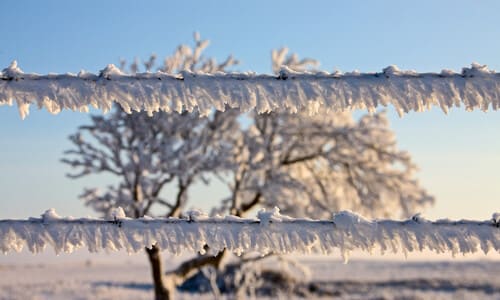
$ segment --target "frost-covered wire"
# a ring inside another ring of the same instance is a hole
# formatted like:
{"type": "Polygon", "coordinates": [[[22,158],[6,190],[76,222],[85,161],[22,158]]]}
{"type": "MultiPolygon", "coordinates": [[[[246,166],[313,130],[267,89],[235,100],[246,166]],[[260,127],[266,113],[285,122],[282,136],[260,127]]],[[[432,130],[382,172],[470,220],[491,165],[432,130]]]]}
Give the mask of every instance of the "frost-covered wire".
{"type": "Polygon", "coordinates": [[[97,219],[85,218],[79,219],[59,217],[53,210],[49,210],[39,218],[31,218],[27,220],[0,220],[0,252],[21,251],[25,245],[32,253],[38,253],[50,245],[57,252],[71,252],[81,247],[87,247],[90,252],[124,249],[129,252],[136,252],[152,245],[156,245],[162,249],[175,254],[190,251],[203,252],[207,249],[218,251],[226,249],[239,254],[250,251],[264,253],[304,253],[319,252],[327,254],[338,249],[346,259],[350,251],[357,249],[368,251],[379,249],[383,252],[391,251],[405,253],[427,249],[440,253],[450,251],[454,254],[495,251],[500,252],[500,221],[496,213],[492,219],[484,221],[452,221],[448,220],[428,221],[417,215],[410,219],[401,221],[391,220],[368,220],[359,215],[346,211],[337,213],[329,220],[296,219],[279,214],[279,210],[259,211],[257,218],[219,217],[211,217],[198,213],[192,213],[183,218],[154,219],[150,218],[130,219],[124,217],[123,210],[108,219],[97,219]]]}
{"type": "Polygon", "coordinates": [[[115,65],[109,65],[98,74],[82,72],[78,74],[58,74],[40,75],[23,73],[15,61],[0,73],[0,104],[11,104],[15,101],[23,119],[29,112],[29,106],[33,104],[40,108],[45,107],[50,113],[57,113],[64,109],[87,111],[89,105],[104,111],[110,110],[114,102],[119,103],[127,112],[138,111],[146,111],[152,113],[156,111],[177,112],[198,110],[204,116],[214,109],[224,110],[228,107],[239,108],[243,111],[254,110],[260,113],[281,110],[294,112],[304,110],[314,113],[326,110],[331,111],[344,111],[354,109],[367,109],[371,111],[380,106],[393,105],[399,114],[412,111],[422,111],[432,106],[438,106],[445,112],[454,107],[463,106],[467,109],[496,110],[500,107],[500,74],[490,70],[486,66],[474,64],[469,68],[464,68],[460,74],[445,69],[440,73],[417,73],[413,71],[402,71],[394,66],[389,66],[379,73],[358,73],[295,72],[285,67],[276,75],[260,75],[252,73],[226,73],[222,72],[211,74],[204,73],[182,72],[174,75],[161,72],[149,73],[123,74],[115,65]]]}

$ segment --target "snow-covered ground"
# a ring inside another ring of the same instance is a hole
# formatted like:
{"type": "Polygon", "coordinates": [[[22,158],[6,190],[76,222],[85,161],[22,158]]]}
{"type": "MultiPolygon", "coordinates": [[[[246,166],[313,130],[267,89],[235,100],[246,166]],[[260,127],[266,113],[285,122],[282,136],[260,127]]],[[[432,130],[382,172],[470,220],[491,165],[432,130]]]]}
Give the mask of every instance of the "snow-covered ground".
{"type": "MultiPolygon", "coordinates": [[[[344,299],[500,299],[500,260],[494,260],[406,262],[386,261],[354,260],[345,265],[339,260],[326,257],[304,258],[301,261],[311,267],[313,280],[316,288],[330,292],[327,298],[344,299]]],[[[152,299],[153,295],[148,265],[136,256],[117,262],[93,261],[69,262],[65,263],[41,260],[37,263],[11,263],[1,262],[0,267],[0,299],[152,299]]],[[[196,295],[184,293],[178,295],[180,299],[212,299],[212,294],[196,295]]]]}

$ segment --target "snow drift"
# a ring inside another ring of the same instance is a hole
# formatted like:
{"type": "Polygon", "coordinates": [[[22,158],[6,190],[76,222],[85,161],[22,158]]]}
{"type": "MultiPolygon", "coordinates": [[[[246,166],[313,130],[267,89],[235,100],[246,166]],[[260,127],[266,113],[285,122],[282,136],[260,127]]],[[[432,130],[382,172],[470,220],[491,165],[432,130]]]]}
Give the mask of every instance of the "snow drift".
{"type": "Polygon", "coordinates": [[[469,68],[464,68],[460,74],[445,69],[440,73],[417,73],[413,71],[401,71],[395,66],[389,66],[379,73],[342,73],[310,72],[298,73],[284,67],[278,75],[259,75],[252,73],[217,73],[213,74],[185,72],[173,75],[161,72],[126,75],[113,65],[109,65],[98,74],[93,74],[82,71],[78,74],[57,74],[41,75],[24,73],[14,62],[0,73],[0,105],[17,103],[21,118],[29,114],[29,105],[45,108],[52,113],[57,113],[64,109],[87,111],[89,105],[104,111],[110,110],[114,102],[119,103],[127,112],[138,111],[146,111],[150,113],[157,111],[176,112],[197,110],[206,116],[213,108],[224,111],[226,107],[240,108],[242,111],[255,110],[260,113],[278,110],[294,111],[305,110],[313,114],[324,110],[335,111],[342,111],[354,109],[367,109],[371,111],[380,106],[393,105],[400,115],[412,111],[422,111],[432,106],[438,106],[446,112],[453,107],[463,106],[467,109],[498,110],[500,103],[500,74],[490,70],[486,66],[474,64],[469,68]]]}
{"type": "Polygon", "coordinates": [[[0,251],[7,253],[11,251],[21,251],[25,245],[32,253],[42,252],[49,245],[57,252],[71,252],[80,247],[87,247],[90,252],[124,249],[129,252],[137,252],[156,243],[162,249],[175,254],[179,254],[185,251],[196,251],[203,252],[206,246],[215,251],[227,249],[238,254],[249,251],[256,251],[262,253],[288,253],[293,252],[304,253],[319,252],[328,254],[338,248],[346,260],[351,250],[360,249],[371,252],[378,247],[383,252],[389,251],[405,253],[427,249],[440,253],[451,251],[451,254],[496,251],[500,252],[500,230],[498,220],[494,219],[483,221],[453,221],[447,220],[429,221],[417,216],[405,221],[385,220],[368,220],[354,213],[345,211],[335,214],[331,220],[297,219],[281,215],[278,208],[272,211],[260,211],[256,218],[240,218],[232,216],[220,217],[210,217],[198,212],[189,214],[184,218],[154,218],[128,219],[119,211],[109,219],[83,218],[79,219],[59,217],[54,210],[49,210],[43,214],[41,218],[31,218],[27,220],[0,220],[0,251]]]}

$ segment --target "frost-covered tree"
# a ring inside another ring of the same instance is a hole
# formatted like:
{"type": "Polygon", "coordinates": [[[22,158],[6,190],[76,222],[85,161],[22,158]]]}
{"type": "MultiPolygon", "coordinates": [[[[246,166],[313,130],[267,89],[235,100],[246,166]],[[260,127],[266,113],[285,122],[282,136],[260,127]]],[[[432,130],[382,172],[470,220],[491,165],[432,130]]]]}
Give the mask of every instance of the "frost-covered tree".
{"type": "MultiPolygon", "coordinates": [[[[85,190],[81,197],[88,206],[105,215],[120,205],[129,217],[157,216],[181,217],[189,201],[201,201],[189,197],[189,190],[195,185],[217,179],[225,183],[229,192],[211,212],[241,216],[259,207],[279,207],[289,215],[329,218],[334,211],[349,209],[374,217],[393,216],[405,216],[434,201],[414,178],[415,167],[409,154],[396,148],[396,139],[383,112],[354,119],[350,113],[326,113],[313,116],[280,112],[265,114],[250,113],[242,116],[238,111],[230,109],[201,118],[195,113],[171,114],[159,112],[150,117],[145,113],[127,114],[117,106],[109,115],[92,117],[90,125],[81,126],[70,138],[74,148],[66,152],[63,161],[76,170],[69,177],[78,178],[93,174],[111,174],[118,182],[102,191],[94,188],[85,190]]],[[[156,299],[169,299],[175,288],[204,267],[213,270],[223,270],[226,252],[199,254],[163,274],[159,248],[155,245],[146,249],[151,264],[156,299]]],[[[202,52],[209,43],[195,34],[195,47],[180,46],[164,63],[160,70],[171,73],[184,70],[210,72],[224,71],[238,62],[231,56],[221,63],[203,57],[202,52]]],[[[287,55],[287,48],[272,52],[273,70],[278,73],[282,65],[301,72],[318,64],[311,59],[300,60],[294,55],[287,55]]],[[[235,264],[240,270],[234,277],[240,287],[240,293],[250,292],[258,280],[242,273],[250,264],[261,258],[246,255],[235,264]]],[[[156,55],[143,63],[146,71],[152,70],[155,64],[156,55]]],[[[140,68],[137,60],[129,66],[132,73],[138,72],[140,68]]],[[[251,274],[262,274],[254,270],[251,274]]],[[[123,60],[122,69],[127,66],[123,60]]]]}

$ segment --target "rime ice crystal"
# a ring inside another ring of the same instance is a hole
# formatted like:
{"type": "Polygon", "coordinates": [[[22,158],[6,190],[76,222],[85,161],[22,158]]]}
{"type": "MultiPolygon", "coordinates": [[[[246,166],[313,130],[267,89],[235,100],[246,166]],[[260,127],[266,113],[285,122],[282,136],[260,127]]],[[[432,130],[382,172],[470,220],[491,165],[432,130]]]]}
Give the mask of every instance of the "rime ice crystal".
{"type": "Polygon", "coordinates": [[[259,218],[245,219],[232,216],[224,217],[207,217],[196,214],[197,218],[181,219],[177,218],[157,219],[148,218],[134,219],[122,218],[117,220],[61,218],[53,210],[49,210],[39,218],[31,218],[27,220],[0,220],[0,251],[7,253],[11,251],[21,251],[25,245],[32,253],[42,252],[49,245],[57,252],[71,252],[81,247],[87,247],[90,252],[124,249],[129,252],[136,252],[156,243],[162,249],[175,254],[179,254],[186,251],[202,251],[206,245],[217,252],[226,249],[238,253],[253,251],[264,253],[288,253],[292,252],[307,253],[316,251],[327,254],[338,248],[346,259],[350,251],[356,249],[371,251],[378,246],[382,251],[409,252],[427,249],[440,253],[450,251],[454,254],[495,251],[500,252],[500,230],[494,221],[457,221],[441,220],[432,222],[413,218],[405,221],[383,220],[368,220],[352,212],[340,212],[331,220],[294,219],[280,214],[278,209],[268,212],[259,212],[259,218]]]}
{"type": "Polygon", "coordinates": [[[52,113],[57,113],[64,109],[87,111],[89,105],[104,111],[110,110],[114,102],[119,103],[126,112],[145,111],[152,113],[156,111],[176,112],[197,110],[202,114],[208,114],[212,109],[223,110],[227,107],[238,108],[243,111],[255,110],[259,113],[280,110],[295,112],[302,110],[308,111],[312,114],[323,110],[330,111],[342,111],[354,109],[367,109],[371,112],[380,106],[393,105],[399,114],[414,111],[422,111],[432,106],[438,106],[446,112],[453,107],[463,106],[467,109],[498,110],[500,103],[500,74],[487,69],[484,65],[474,64],[469,68],[464,68],[460,74],[445,69],[440,73],[417,73],[413,71],[401,71],[395,66],[389,66],[379,73],[342,73],[310,72],[298,73],[285,68],[281,70],[278,76],[270,75],[258,75],[251,73],[218,73],[212,74],[185,72],[175,75],[161,72],[126,75],[113,65],[109,65],[97,75],[81,72],[77,75],[70,74],[50,75],[24,74],[14,61],[11,66],[3,70],[0,75],[0,104],[11,104],[15,100],[22,118],[29,114],[29,107],[32,103],[40,108],[44,107],[52,113]]]}

